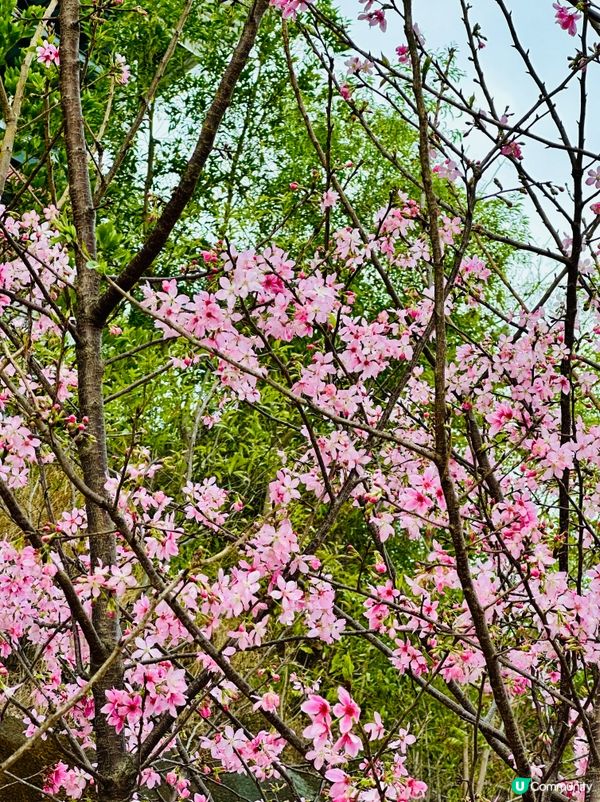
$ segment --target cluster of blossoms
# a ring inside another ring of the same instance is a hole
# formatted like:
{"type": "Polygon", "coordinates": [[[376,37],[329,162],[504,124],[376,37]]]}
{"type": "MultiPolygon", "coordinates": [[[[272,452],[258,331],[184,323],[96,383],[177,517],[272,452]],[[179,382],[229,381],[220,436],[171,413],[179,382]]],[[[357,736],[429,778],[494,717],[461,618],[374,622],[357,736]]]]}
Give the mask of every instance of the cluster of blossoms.
{"type": "MultiPolygon", "coordinates": [[[[11,303],[11,296],[2,294],[2,290],[25,297],[32,302],[42,306],[47,299],[46,292],[53,301],[74,279],[74,268],[69,262],[68,253],[58,241],[58,233],[52,225],[59,213],[54,207],[45,208],[43,218],[34,211],[28,212],[18,219],[7,213],[4,206],[0,204],[0,214],[3,226],[0,235],[0,243],[13,253],[18,247],[19,255],[0,263],[0,311],[4,311],[11,303]]],[[[34,320],[34,336],[38,337],[52,329],[57,334],[60,330],[50,314],[36,316],[34,320]]],[[[16,325],[25,325],[29,320],[12,307],[8,312],[16,325]]]]}
{"type": "MultiPolygon", "coordinates": [[[[19,220],[6,213],[0,204],[3,226],[0,236],[0,244],[14,253],[13,243],[17,243],[20,255],[0,263],[0,317],[16,332],[30,331],[33,339],[60,334],[62,322],[58,307],[52,308],[53,303],[74,278],[74,269],[69,263],[67,251],[57,242],[58,233],[52,226],[57,211],[52,207],[45,209],[43,219],[36,212],[28,212],[19,220]],[[13,304],[13,299],[18,296],[38,308],[50,307],[47,314],[37,315],[32,320],[26,308],[13,304]]],[[[19,407],[11,412],[10,394],[2,392],[0,396],[0,443],[2,447],[0,458],[0,476],[11,488],[24,487],[28,482],[30,465],[40,460],[51,460],[53,455],[40,453],[41,439],[32,432],[19,407]]],[[[13,379],[15,388],[22,394],[35,397],[38,408],[47,421],[61,415],[61,423],[69,426],[68,416],[63,414],[64,404],[72,395],[76,385],[76,373],[70,369],[63,369],[58,374],[54,365],[46,366],[39,376],[25,376],[9,364],[5,369],[13,379]],[[48,385],[52,386],[52,394],[48,393],[48,385]]]]}
{"type": "MultiPolygon", "coordinates": [[[[407,746],[414,742],[415,738],[404,730],[400,731],[399,738],[389,744],[389,749],[396,751],[393,760],[385,766],[382,760],[363,760],[360,765],[362,772],[361,788],[355,787],[351,776],[341,767],[359,755],[363,750],[363,744],[359,736],[354,731],[360,721],[361,710],[345,688],[338,688],[338,702],[332,707],[326,699],[315,693],[310,693],[301,708],[309,717],[311,722],[302,735],[312,740],[313,748],[307,755],[318,770],[325,766],[334,766],[325,770],[325,777],[332,783],[330,795],[333,802],[341,802],[352,799],[362,802],[371,802],[375,800],[390,799],[405,802],[423,797],[427,791],[427,784],[410,776],[405,764],[407,746]],[[333,715],[337,719],[334,726],[333,715]]],[[[387,736],[380,714],[375,713],[374,720],[365,724],[363,728],[371,742],[384,740],[387,736]]]]}
{"type": "Polygon", "coordinates": [[[437,164],[433,167],[433,172],[441,178],[444,178],[450,181],[455,181],[459,176],[458,166],[453,160],[446,158],[441,163],[437,164]]]}
{"type": "MultiPolygon", "coordinates": [[[[326,766],[325,776],[332,784],[329,794],[334,802],[343,802],[350,799],[365,802],[387,799],[405,802],[423,797],[427,791],[427,784],[411,777],[405,765],[407,748],[416,739],[405,730],[400,730],[397,738],[389,743],[389,750],[395,753],[391,761],[364,759],[359,766],[363,773],[360,788],[355,786],[352,778],[342,767],[359,756],[363,749],[362,739],[354,731],[359,725],[361,709],[345,688],[339,688],[337,694],[338,702],[332,707],[325,698],[313,692],[307,692],[307,699],[301,706],[301,710],[309,716],[311,723],[302,734],[312,741],[312,750],[306,754],[318,770],[326,766]]],[[[372,743],[388,738],[381,716],[376,711],[373,721],[364,724],[363,729],[372,743]]]]}

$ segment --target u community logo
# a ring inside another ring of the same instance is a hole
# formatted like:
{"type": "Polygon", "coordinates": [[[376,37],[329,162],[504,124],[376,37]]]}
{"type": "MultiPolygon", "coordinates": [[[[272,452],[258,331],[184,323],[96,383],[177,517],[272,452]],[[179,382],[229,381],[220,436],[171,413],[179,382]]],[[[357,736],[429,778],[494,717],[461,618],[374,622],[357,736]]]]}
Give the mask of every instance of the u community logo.
{"type": "Polygon", "coordinates": [[[538,791],[555,790],[562,793],[569,792],[585,792],[591,790],[591,784],[575,780],[562,780],[555,783],[545,783],[537,781],[527,777],[517,777],[512,782],[511,787],[513,792],[517,795],[523,795],[531,788],[532,791],[538,791]]]}

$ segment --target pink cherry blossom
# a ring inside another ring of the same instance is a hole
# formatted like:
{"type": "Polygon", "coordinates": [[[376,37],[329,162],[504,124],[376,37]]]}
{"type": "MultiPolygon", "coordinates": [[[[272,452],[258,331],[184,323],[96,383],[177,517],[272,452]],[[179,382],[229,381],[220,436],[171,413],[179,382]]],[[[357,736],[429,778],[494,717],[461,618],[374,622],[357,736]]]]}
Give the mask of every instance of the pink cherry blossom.
{"type": "Polygon", "coordinates": [[[364,730],[369,736],[370,741],[380,740],[384,736],[385,732],[381,716],[376,710],[374,713],[374,721],[364,725],[364,730]]]}
{"type": "Polygon", "coordinates": [[[323,211],[326,209],[334,207],[339,199],[339,194],[335,190],[329,189],[323,195],[321,201],[321,210],[323,211]]]}
{"type": "Polygon", "coordinates": [[[401,64],[406,64],[410,61],[409,49],[407,45],[400,45],[396,47],[395,51],[401,64]]]}
{"type": "Polygon", "coordinates": [[[360,708],[345,689],[340,687],[338,690],[338,702],[333,708],[333,714],[340,719],[339,725],[341,733],[348,733],[359,719],[360,715],[360,708]]]}
{"type": "Polygon", "coordinates": [[[253,705],[253,709],[257,710],[261,709],[272,712],[276,711],[280,702],[280,698],[278,694],[272,691],[269,691],[263,695],[260,700],[253,705]]]}
{"type": "Polygon", "coordinates": [[[131,71],[129,65],[127,64],[124,56],[120,54],[115,54],[115,63],[117,67],[120,71],[117,77],[118,84],[124,85],[128,84],[130,80],[131,75],[131,71]]]}
{"type": "Polygon", "coordinates": [[[577,32],[577,21],[581,18],[581,14],[557,2],[553,3],[553,7],[556,11],[555,16],[556,23],[564,30],[568,32],[570,36],[575,36],[577,32]]]}
{"type": "Polygon", "coordinates": [[[501,148],[502,155],[509,156],[517,160],[522,160],[523,156],[522,151],[522,145],[516,141],[512,141],[503,145],[501,148]]]}
{"type": "Polygon", "coordinates": [[[306,11],[308,7],[315,0],[270,0],[271,5],[281,11],[284,19],[295,19],[299,13],[306,11]]]}
{"type": "Polygon", "coordinates": [[[586,185],[593,186],[597,189],[600,189],[600,169],[592,169],[588,171],[588,176],[586,180],[586,185]]]}
{"type": "Polygon", "coordinates": [[[358,736],[350,732],[344,732],[335,743],[333,748],[337,751],[345,754],[354,759],[363,748],[362,742],[358,736]]]}
{"type": "Polygon", "coordinates": [[[37,47],[37,61],[42,64],[47,68],[53,66],[59,66],[60,63],[59,48],[53,44],[46,40],[41,45],[37,47]]]}
{"type": "Polygon", "coordinates": [[[376,9],[376,10],[369,12],[359,14],[358,19],[367,21],[370,27],[378,27],[384,33],[387,29],[387,22],[384,9],[376,9]]]}
{"type": "Polygon", "coordinates": [[[333,784],[329,791],[332,802],[345,802],[354,796],[354,790],[351,783],[351,778],[341,769],[334,768],[329,770],[325,773],[325,777],[333,784]]]}

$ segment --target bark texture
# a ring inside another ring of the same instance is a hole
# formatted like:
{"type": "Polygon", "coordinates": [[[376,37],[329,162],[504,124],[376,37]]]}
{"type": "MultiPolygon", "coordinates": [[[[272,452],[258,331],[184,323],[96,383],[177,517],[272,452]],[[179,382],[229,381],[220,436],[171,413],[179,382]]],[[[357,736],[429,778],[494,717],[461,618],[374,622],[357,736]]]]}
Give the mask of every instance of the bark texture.
{"type": "MultiPolygon", "coordinates": [[[[80,440],[79,453],[82,474],[86,485],[102,497],[108,474],[103,392],[102,327],[93,320],[92,311],[100,292],[100,275],[87,264],[96,258],[95,210],[93,205],[81,100],[79,46],[81,30],[79,0],[61,0],[60,9],[61,39],[60,85],[69,175],[69,191],[77,237],[75,258],[77,270],[76,351],[78,375],[78,395],[80,416],[89,418],[86,436],[80,440]]],[[[97,791],[99,802],[124,802],[129,799],[134,786],[136,772],[132,760],[126,755],[123,734],[117,734],[100,710],[105,703],[107,689],[123,687],[123,662],[118,659],[93,690],[96,712],[93,723],[97,755],[97,767],[100,777],[97,791]]],[[[92,623],[104,648],[90,648],[91,673],[98,670],[106,657],[118,643],[121,635],[118,610],[109,593],[103,593],[93,602],[92,623]]],[[[97,565],[110,566],[116,561],[116,536],[108,514],[102,507],[87,498],[86,505],[89,534],[89,550],[92,568],[97,565]]]]}

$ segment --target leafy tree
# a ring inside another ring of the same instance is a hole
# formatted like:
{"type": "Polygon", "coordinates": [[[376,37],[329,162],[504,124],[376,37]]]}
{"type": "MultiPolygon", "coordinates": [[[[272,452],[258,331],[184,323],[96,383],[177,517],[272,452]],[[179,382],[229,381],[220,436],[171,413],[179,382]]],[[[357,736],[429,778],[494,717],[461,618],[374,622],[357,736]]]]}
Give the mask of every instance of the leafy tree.
{"type": "Polygon", "coordinates": [[[520,775],[526,800],[581,798],[600,799],[597,540],[598,474],[596,375],[596,191],[600,186],[595,155],[587,148],[587,81],[599,54],[589,41],[597,21],[593,8],[555,5],[557,23],[582,38],[564,83],[548,89],[523,45],[504,0],[495,0],[540,98],[517,120],[497,109],[479,55],[486,38],[463,2],[461,10],[481,98],[467,98],[453,52],[431,53],[413,17],[412,2],[367,4],[358,19],[381,29],[396,14],[405,32],[394,61],[365,51],[335,7],[287,0],[252,5],[59,1],[40,5],[4,3],[1,17],[2,85],[0,327],[5,339],[0,367],[0,493],[7,533],[0,545],[1,764],[3,784],[61,799],[135,800],[259,798],[379,800],[494,798],[520,775]],[[570,169],[568,193],[529,171],[528,148],[551,147],[570,169]],[[578,80],[581,101],[574,137],[557,115],[555,94],[578,80]],[[533,298],[511,276],[535,258],[554,267],[533,298]],[[535,242],[523,217],[524,201],[539,215],[552,245],[535,242]],[[538,124],[548,115],[557,129],[554,140],[538,124]],[[567,241],[556,226],[556,215],[570,227],[567,241]]]}

